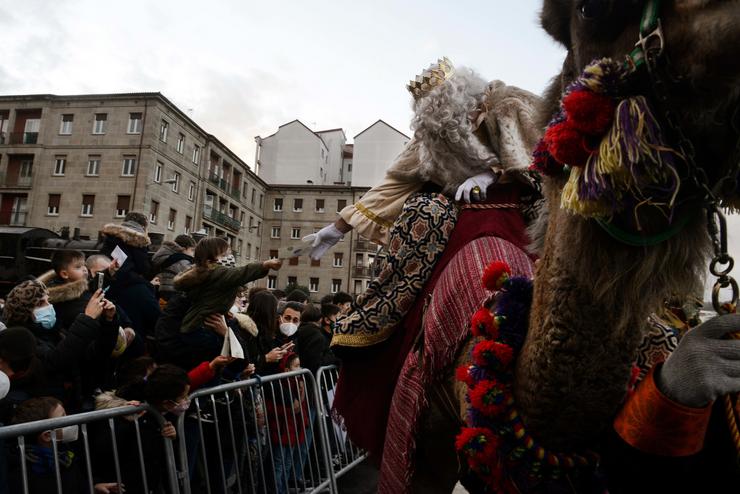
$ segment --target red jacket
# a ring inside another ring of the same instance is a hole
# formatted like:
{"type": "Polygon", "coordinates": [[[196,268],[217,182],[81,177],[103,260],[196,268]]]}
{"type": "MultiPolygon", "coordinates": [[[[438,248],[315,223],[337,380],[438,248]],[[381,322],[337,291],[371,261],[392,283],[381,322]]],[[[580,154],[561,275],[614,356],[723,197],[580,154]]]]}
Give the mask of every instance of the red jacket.
{"type": "Polygon", "coordinates": [[[270,432],[271,441],[275,444],[280,444],[288,446],[293,446],[305,443],[305,433],[309,425],[309,412],[304,389],[302,392],[302,383],[299,379],[294,377],[283,383],[281,394],[278,386],[273,397],[271,392],[266,394],[267,420],[270,432]],[[293,406],[296,401],[300,401],[300,408],[294,411],[293,406]]]}
{"type": "Polygon", "coordinates": [[[191,392],[201,387],[215,378],[216,374],[214,370],[210,366],[209,362],[205,361],[196,367],[188,372],[188,376],[190,383],[190,392],[191,392]]]}

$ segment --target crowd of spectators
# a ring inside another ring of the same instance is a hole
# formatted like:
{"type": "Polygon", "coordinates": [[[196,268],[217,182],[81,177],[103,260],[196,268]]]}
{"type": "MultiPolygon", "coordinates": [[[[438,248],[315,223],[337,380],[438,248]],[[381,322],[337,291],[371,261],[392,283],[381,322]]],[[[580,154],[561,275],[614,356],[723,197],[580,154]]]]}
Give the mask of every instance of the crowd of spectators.
{"type": "MultiPolygon", "coordinates": [[[[299,288],[289,293],[246,286],[282,266],[276,259],[237,266],[226,239],[209,237],[198,240],[186,234],[164,243],[152,256],[145,215],[129,212],[122,224],[108,224],[102,230],[104,239],[100,253],[86,256],[80,251],[62,250],[54,252],[49,272],[19,282],[0,303],[0,425],[28,423],[76,413],[146,403],[165,419],[164,423],[146,414],[136,417],[120,416],[111,425],[105,421],[88,426],[90,470],[84,459],[78,426],[51,430],[25,438],[25,455],[21,457],[15,440],[0,441],[0,494],[22,491],[22,471],[27,471],[29,493],[56,492],[58,464],[63,492],[87,492],[87,474],[92,476],[96,494],[124,492],[117,482],[117,468],[126,492],[162,492],[165,487],[163,437],[187,441],[189,472],[214,471],[215,465],[198,465],[198,440],[211,441],[213,435],[197,433],[197,425],[185,420],[185,438],[179,438],[174,426],[179,416],[192,414],[190,395],[196,389],[249,378],[308,368],[314,374],[321,366],[341,364],[328,347],[337,316],[348,310],[353,298],[345,293],[328,296],[316,304],[299,288]],[[235,337],[243,351],[243,359],[224,353],[224,341],[235,337]],[[116,430],[117,461],[111,453],[111,426],[116,430]],[[140,465],[140,451],[146,452],[145,474],[140,465]]],[[[282,493],[292,484],[306,485],[304,474],[317,410],[303,379],[293,379],[266,400],[263,407],[248,414],[259,418],[241,441],[269,440],[273,455],[253,460],[274,474],[264,488],[282,493]],[[287,428],[273,422],[286,415],[301,417],[287,428]]]]}

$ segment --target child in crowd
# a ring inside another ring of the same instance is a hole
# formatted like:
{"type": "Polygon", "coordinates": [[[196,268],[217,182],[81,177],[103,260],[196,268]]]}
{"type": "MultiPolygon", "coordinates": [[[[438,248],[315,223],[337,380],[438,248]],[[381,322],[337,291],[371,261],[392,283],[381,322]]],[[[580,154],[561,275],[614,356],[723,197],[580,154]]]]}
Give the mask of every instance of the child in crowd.
{"type": "MultiPolygon", "coordinates": [[[[57,491],[55,463],[59,465],[60,478],[63,492],[82,492],[85,484],[80,461],[84,461],[74,450],[78,435],[78,426],[75,425],[28,435],[26,439],[25,461],[28,478],[28,493],[33,494],[45,494],[57,491]],[[52,442],[52,435],[56,435],[57,447],[57,455],[55,460],[52,442]]],[[[60,401],[51,397],[39,397],[27,400],[18,407],[13,420],[14,425],[66,416],[66,412],[60,401]]],[[[110,481],[115,475],[95,483],[94,487],[95,493],[116,493],[123,492],[116,483],[110,481]]],[[[18,468],[10,468],[10,492],[23,492],[22,468],[17,464],[18,468]]],[[[9,456],[18,460],[18,454],[9,456]]]]}
{"type": "MultiPolygon", "coordinates": [[[[300,484],[302,475],[304,457],[302,445],[306,443],[306,433],[309,426],[309,413],[303,381],[299,376],[288,380],[288,386],[273,386],[271,390],[265,391],[267,408],[267,415],[272,445],[274,473],[278,494],[286,494],[288,484],[293,480],[300,484]]],[[[279,365],[280,371],[285,373],[302,369],[299,356],[295,353],[289,353],[281,361],[279,365]]]]}
{"type": "Polygon", "coordinates": [[[193,265],[196,242],[190,235],[179,235],[172,241],[165,241],[156,253],[152,256],[152,263],[160,283],[159,290],[159,296],[167,302],[176,292],[173,282],[177,275],[186,271],[193,265]]]}
{"type": "Polygon", "coordinates": [[[202,238],[195,248],[195,263],[194,267],[176,277],[174,281],[175,290],[186,292],[192,303],[182,322],[181,333],[190,333],[201,327],[206,317],[212,314],[227,314],[241,286],[267,275],[270,269],[280,269],[282,264],[280,260],[273,259],[259,263],[252,263],[242,267],[235,267],[235,261],[227,241],[221,237],[202,238]]]}

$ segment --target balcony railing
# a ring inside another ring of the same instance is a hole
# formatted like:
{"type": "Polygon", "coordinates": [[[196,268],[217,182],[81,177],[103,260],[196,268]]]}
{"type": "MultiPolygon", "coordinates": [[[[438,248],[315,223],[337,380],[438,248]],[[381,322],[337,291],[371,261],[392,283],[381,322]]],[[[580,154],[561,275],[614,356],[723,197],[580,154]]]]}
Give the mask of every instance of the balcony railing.
{"type": "Polygon", "coordinates": [[[374,243],[363,240],[355,240],[355,250],[360,251],[364,251],[373,252],[377,251],[378,246],[374,243]]]}
{"type": "Polygon", "coordinates": [[[363,277],[367,278],[371,277],[371,269],[367,267],[361,266],[355,266],[353,271],[354,273],[354,277],[363,277]]]}
{"type": "Polygon", "coordinates": [[[228,192],[231,197],[237,200],[241,199],[240,191],[238,186],[233,186],[228,192]]]}
{"type": "Polygon", "coordinates": [[[27,211],[18,211],[12,210],[10,211],[4,211],[0,212],[0,224],[8,225],[13,226],[26,226],[27,211]]]}
{"type": "Polygon", "coordinates": [[[203,211],[205,219],[209,220],[231,229],[237,231],[241,228],[241,222],[209,206],[205,206],[203,211]]]}
{"type": "Polygon", "coordinates": [[[13,188],[30,188],[32,185],[32,176],[20,176],[16,174],[8,176],[4,175],[0,175],[0,187],[13,188]]]}
{"type": "Polygon", "coordinates": [[[37,144],[38,140],[38,132],[13,132],[9,134],[9,138],[7,143],[13,145],[33,144],[37,144]]]}

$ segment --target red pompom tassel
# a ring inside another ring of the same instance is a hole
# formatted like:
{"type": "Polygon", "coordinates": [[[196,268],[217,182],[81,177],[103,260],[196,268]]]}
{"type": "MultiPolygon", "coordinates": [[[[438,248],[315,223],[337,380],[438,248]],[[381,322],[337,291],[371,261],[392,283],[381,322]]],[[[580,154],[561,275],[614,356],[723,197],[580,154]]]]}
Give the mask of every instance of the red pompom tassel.
{"type": "Polygon", "coordinates": [[[566,122],[562,122],[551,126],[546,131],[544,139],[548,146],[548,150],[552,157],[561,163],[579,167],[585,166],[591,153],[587,146],[585,137],[566,122]]]}
{"type": "Polygon", "coordinates": [[[463,427],[455,442],[456,449],[467,456],[471,459],[487,463],[496,458],[498,445],[498,437],[492,433],[489,429],[483,428],[475,428],[463,427]]]}
{"type": "Polygon", "coordinates": [[[614,119],[616,108],[614,101],[609,97],[605,95],[586,90],[578,90],[570,93],[563,99],[562,106],[566,113],[568,124],[574,129],[582,133],[592,136],[601,136],[610,128],[614,119]]]}
{"type": "Polygon", "coordinates": [[[502,371],[508,368],[513,360],[513,349],[508,345],[490,340],[485,340],[480,342],[474,347],[472,355],[474,363],[481,367],[487,367],[495,370],[502,371]]]}
{"type": "Polygon", "coordinates": [[[532,163],[528,168],[543,175],[550,176],[557,176],[563,172],[563,164],[554,159],[547,150],[547,144],[544,140],[540,140],[537,146],[533,152],[533,159],[532,163]]]}
{"type": "Polygon", "coordinates": [[[498,416],[504,412],[506,408],[506,390],[495,381],[489,380],[481,380],[471,389],[469,394],[471,406],[476,409],[481,413],[487,416],[492,417],[498,416]]]}
{"type": "Polygon", "coordinates": [[[496,323],[493,316],[489,310],[485,308],[480,308],[473,316],[471,323],[471,328],[474,336],[479,337],[484,337],[494,339],[498,338],[498,331],[496,323]]]}
{"type": "Polygon", "coordinates": [[[500,290],[505,282],[511,277],[511,270],[508,264],[502,261],[494,261],[485,268],[482,278],[483,287],[491,291],[500,290]]]}
{"type": "Polygon", "coordinates": [[[462,365],[456,368],[456,380],[457,380],[466,384],[469,386],[473,385],[475,381],[473,377],[470,372],[471,366],[469,365],[462,365]]]}

